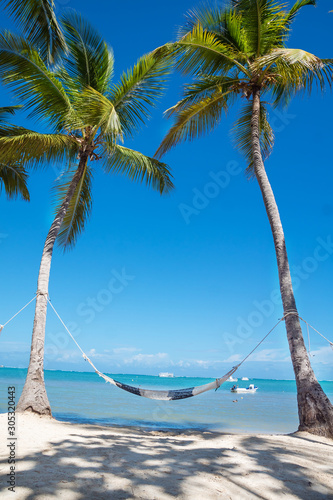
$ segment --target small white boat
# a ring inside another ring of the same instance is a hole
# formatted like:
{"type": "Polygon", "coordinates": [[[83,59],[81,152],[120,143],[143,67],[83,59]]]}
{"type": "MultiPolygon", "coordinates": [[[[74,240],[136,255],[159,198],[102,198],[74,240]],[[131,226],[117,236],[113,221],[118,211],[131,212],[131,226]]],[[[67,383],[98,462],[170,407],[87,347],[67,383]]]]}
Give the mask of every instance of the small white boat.
{"type": "Polygon", "coordinates": [[[173,378],[174,376],[174,374],[172,373],[166,372],[162,372],[157,376],[164,378],[173,378]]]}
{"type": "Polygon", "coordinates": [[[233,378],[231,375],[227,380],[227,382],[236,382],[239,380],[237,378],[233,378]]]}
{"type": "Polygon", "coordinates": [[[249,378],[247,377],[242,377],[241,380],[244,381],[249,381],[249,378]]]}
{"type": "Polygon", "coordinates": [[[250,384],[249,387],[245,388],[241,388],[237,386],[233,386],[230,390],[234,393],[254,393],[257,391],[258,387],[253,384],[250,384]]]}

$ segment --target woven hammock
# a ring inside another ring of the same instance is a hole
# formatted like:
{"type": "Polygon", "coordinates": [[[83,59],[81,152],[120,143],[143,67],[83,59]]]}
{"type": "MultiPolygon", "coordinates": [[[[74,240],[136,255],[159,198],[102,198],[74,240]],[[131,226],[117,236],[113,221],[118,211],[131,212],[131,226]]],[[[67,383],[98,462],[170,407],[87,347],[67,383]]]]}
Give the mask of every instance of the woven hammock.
{"type": "MultiPolygon", "coordinates": [[[[143,389],[125,384],[110,377],[109,377],[98,370],[79,345],[53,306],[48,296],[47,298],[48,302],[64,327],[81,352],[84,358],[93,368],[96,373],[107,382],[112,384],[121,389],[133,394],[155,400],[179,400],[189,398],[213,389],[218,389],[228,378],[232,376],[235,372],[245,361],[262,343],[275,328],[290,314],[295,315],[307,325],[308,333],[309,336],[309,327],[310,327],[328,342],[333,350],[333,343],[297,314],[299,313],[295,310],[284,312],[284,315],[242,361],[222,377],[210,383],[194,387],[172,390],[157,390],[143,389]]],[[[0,325],[0,331],[22,311],[37,297],[34,297],[11,318],[3,325],[0,325]]],[[[310,349],[310,339],[309,341],[309,351],[310,349]]]]}
{"type": "Polygon", "coordinates": [[[217,389],[237,370],[239,365],[231,369],[228,373],[221,377],[210,383],[194,387],[185,388],[173,390],[157,390],[143,389],[125,384],[109,377],[98,370],[96,368],[88,357],[84,355],[84,357],[92,366],[97,374],[107,382],[112,384],[132,394],[156,400],[177,400],[189,398],[213,389],[217,389]]]}

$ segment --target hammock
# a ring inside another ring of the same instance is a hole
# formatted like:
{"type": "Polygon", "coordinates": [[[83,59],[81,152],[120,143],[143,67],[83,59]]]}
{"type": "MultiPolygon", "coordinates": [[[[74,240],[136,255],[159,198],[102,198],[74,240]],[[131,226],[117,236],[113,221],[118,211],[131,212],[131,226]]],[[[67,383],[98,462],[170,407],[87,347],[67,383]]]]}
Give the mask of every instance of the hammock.
{"type": "Polygon", "coordinates": [[[96,373],[107,382],[112,384],[123,390],[142,397],[157,400],[179,400],[189,398],[213,389],[217,390],[239,367],[259,346],[274,329],[284,318],[280,319],[279,321],[257,345],[239,364],[235,366],[226,374],[222,377],[217,379],[213,382],[199,386],[175,390],[155,390],[143,389],[125,384],[105,375],[96,368],[92,362],[79,345],[65,324],[49,299],[49,297],[47,297],[49,304],[67,332],[80,350],[85,360],[88,361],[96,373]]]}
{"type": "Polygon", "coordinates": [[[212,382],[204,385],[193,387],[174,390],[155,390],[143,389],[125,384],[105,375],[96,368],[88,357],[84,355],[84,359],[89,362],[97,374],[107,382],[113,384],[119,388],[136,395],[156,400],[177,400],[189,398],[213,389],[217,389],[238,369],[239,365],[232,368],[228,373],[212,382]]]}
{"type": "MultiPolygon", "coordinates": [[[[232,376],[235,372],[245,361],[259,346],[278,325],[282,321],[290,314],[296,315],[307,325],[307,329],[310,327],[328,342],[333,350],[333,343],[298,315],[297,311],[290,311],[285,313],[284,315],[244,359],[239,364],[235,366],[227,373],[222,377],[210,383],[199,386],[173,390],[155,390],[143,389],[125,384],[106,375],[99,371],[81,348],[55,309],[48,296],[46,297],[50,305],[67,332],[80,350],[85,360],[88,361],[98,376],[104,379],[105,381],[114,385],[121,389],[133,394],[155,400],[179,400],[189,398],[213,389],[217,390],[228,378],[232,376]]],[[[5,326],[11,321],[33,301],[37,297],[34,297],[21,309],[3,325],[0,325],[0,333],[5,326]]],[[[310,339],[309,341],[309,352],[310,350],[310,339]]]]}

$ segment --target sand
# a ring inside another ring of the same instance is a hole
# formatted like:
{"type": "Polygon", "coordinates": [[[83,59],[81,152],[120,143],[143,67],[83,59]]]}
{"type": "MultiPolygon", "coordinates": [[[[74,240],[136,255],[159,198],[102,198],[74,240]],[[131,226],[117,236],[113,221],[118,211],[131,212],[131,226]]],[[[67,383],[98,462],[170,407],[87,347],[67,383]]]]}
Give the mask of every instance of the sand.
{"type": "Polygon", "coordinates": [[[16,440],[8,439],[7,414],[0,414],[0,429],[1,462],[0,471],[0,496],[2,500],[48,499],[78,500],[83,499],[148,499],[163,500],[175,498],[196,500],[217,499],[268,499],[333,499],[333,441],[304,433],[289,435],[234,435],[209,432],[150,431],[137,428],[103,427],[95,425],[64,423],[50,418],[31,415],[16,415],[16,440]],[[15,467],[14,491],[8,490],[10,466],[15,467]],[[16,464],[8,464],[11,449],[15,456],[16,464]]]}

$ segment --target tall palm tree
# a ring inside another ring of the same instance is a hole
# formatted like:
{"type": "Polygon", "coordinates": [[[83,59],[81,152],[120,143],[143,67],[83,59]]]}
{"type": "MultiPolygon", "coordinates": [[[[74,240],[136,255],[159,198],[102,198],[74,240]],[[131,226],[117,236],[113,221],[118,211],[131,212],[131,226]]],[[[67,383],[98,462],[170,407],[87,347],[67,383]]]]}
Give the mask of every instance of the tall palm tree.
{"type": "Polygon", "coordinates": [[[0,76],[3,82],[11,87],[15,95],[31,110],[31,115],[50,127],[50,133],[41,133],[16,126],[6,127],[2,134],[0,127],[0,162],[18,161],[27,168],[62,160],[68,166],[58,185],[58,204],[55,217],[47,236],[40,265],[30,360],[26,382],[17,407],[19,411],[29,410],[41,414],[52,414],[45,388],[43,370],[44,346],[48,287],[52,255],[56,238],[64,249],[72,247],[83,229],[91,210],[91,188],[93,173],[93,164],[99,163],[107,174],[122,174],[134,181],[144,182],[161,193],[167,193],[173,187],[168,168],[165,164],[122,145],[125,138],[131,137],[148,117],[150,108],[162,93],[168,71],[168,59],[160,60],[151,53],[140,58],[133,68],[122,74],[119,84],[112,84],[113,54],[99,34],[79,14],[71,13],[62,17],[62,22],[68,53],[54,69],[50,69],[44,55],[23,38],[8,32],[0,34],[0,76]]]}
{"type": "Polygon", "coordinates": [[[159,148],[155,157],[159,158],[177,144],[185,140],[192,140],[215,128],[220,121],[222,115],[240,96],[246,99],[234,128],[235,141],[247,160],[247,173],[256,177],[262,194],[274,241],[287,335],[296,381],[299,418],[299,429],[333,437],[333,407],[318,382],[311,367],[304,343],[293,291],[283,229],[274,195],[263,164],[273,145],[273,132],[268,122],[267,103],[263,100],[265,95],[274,106],[287,103],[299,91],[310,91],[315,83],[322,89],[332,78],[332,60],[323,60],[303,50],[286,48],[286,43],[293,20],[303,6],[316,4],[314,0],[298,0],[289,11],[274,0],[231,0],[226,7],[206,8],[192,12],[176,43],[167,47],[177,58],[177,67],[185,73],[194,75],[194,80],[185,86],[183,98],[167,112],[175,121],[159,148]]]}
{"type": "MultiPolygon", "coordinates": [[[[30,198],[27,186],[27,173],[24,167],[19,163],[14,163],[8,160],[8,163],[0,163],[0,192],[3,188],[8,198],[15,198],[19,195],[24,201],[29,201],[30,198]]],[[[4,130],[8,124],[7,115],[13,115],[20,106],[7,106],[5,107],[0,107],[0,128],[1,126],[4,130]]]]}

